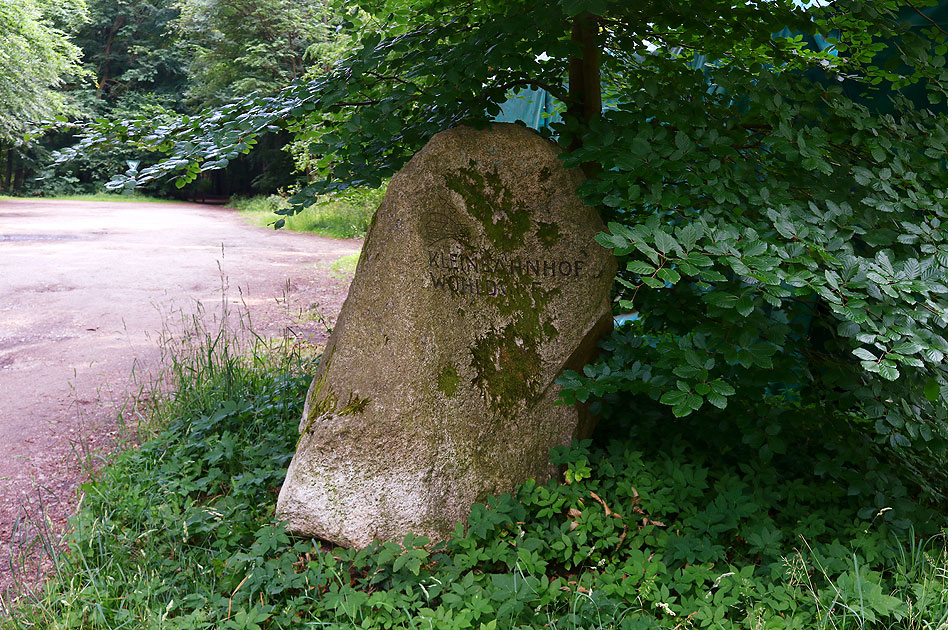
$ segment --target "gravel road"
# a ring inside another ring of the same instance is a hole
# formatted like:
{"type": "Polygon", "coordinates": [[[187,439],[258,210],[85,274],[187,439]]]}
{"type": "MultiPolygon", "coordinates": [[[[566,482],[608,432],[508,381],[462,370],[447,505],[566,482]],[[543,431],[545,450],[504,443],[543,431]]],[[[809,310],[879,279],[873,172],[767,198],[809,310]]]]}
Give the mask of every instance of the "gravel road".
{"type": "Polygon", "coordinates": [[[35,581],[36,567],[11,575],[9,549],[20,549],[37,528],[24,525],[48,522],[53,533],[62,533],[65,520],[76,507],[78,485],[84,480],[83,461],[91,454],[107,452],[116,432],[115,415],[140,383],[158,368],[160,331],[203,305],[210,319],[219,315],[223,301],[246,304],[257,333],[276,335],[286,329],[317,344],[325,341],[325,326],[312,316],[314,308],[332,321],[340,308],[350,279],[329,268],[335,260],[358,251],[362,243],[248,226],[232,209],[197,204],[28,200],[1,200],[0,205],[0,594],[15,581],[35,581]]]}

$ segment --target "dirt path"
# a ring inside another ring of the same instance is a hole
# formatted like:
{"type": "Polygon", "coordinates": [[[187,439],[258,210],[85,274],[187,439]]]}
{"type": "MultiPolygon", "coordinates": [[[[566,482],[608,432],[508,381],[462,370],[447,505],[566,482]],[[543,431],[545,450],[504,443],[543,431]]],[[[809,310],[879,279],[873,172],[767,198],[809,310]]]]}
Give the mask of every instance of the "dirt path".
{"type": "Polygon", "coordinates": [[[246,303],[257,333],[275,335],[289,325],[296,334],[319,343],[325,340],[325,327],[312,317],[298,317],[316,306],[324,316],[336,317],[349,282],[329,268],[336,259],[357,252],[361,243],[252,227],[244,223],[233,210],[203,205],[29,200],[0,201],[0,593],[12,584],[8,549],[24,544],[24,515],[34,520],[45,510],[53,531],[60,530],[76,503],[84,455],[107,446],[115,430],[115,414],[128,397],[133,369],[140,375],[157,368],[159,330],[180,318],[169,314],[194,312],[200,301],[212,315],[222,309],[222,273],[226,277],[228,301],[246,303]]]}

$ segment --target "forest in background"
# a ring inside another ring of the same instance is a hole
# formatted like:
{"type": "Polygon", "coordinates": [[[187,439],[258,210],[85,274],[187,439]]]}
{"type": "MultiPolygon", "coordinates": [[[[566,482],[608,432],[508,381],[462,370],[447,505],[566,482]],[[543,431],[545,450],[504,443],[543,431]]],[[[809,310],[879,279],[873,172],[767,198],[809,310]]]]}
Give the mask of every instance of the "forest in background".
{"type": "MultiPolygon", "coordinates": [[[[254,94],[271,95],[295,79],[319,77],[353,47],[353,25],[335,0],[29,0],[0,0],[0,32],[4,33],[5,53],[0,61],[0,194],[31,195],[63,195],[99,192],[113,176],[157,156],[135,150],[94,152],[57,167],[50,166],[56,151],[74,143],[78,126],[96,119],[146,119],[166,122],[254,94]]],[[[208,173],[179,191],[168,181],[145,188],[151,194],[201,199],[268,194],[289,189],[306,178],[305,147],[293,146],[289,133],[275,130],[260,139],[254,151],[231,162],[226,169],[208,173]]]]}

